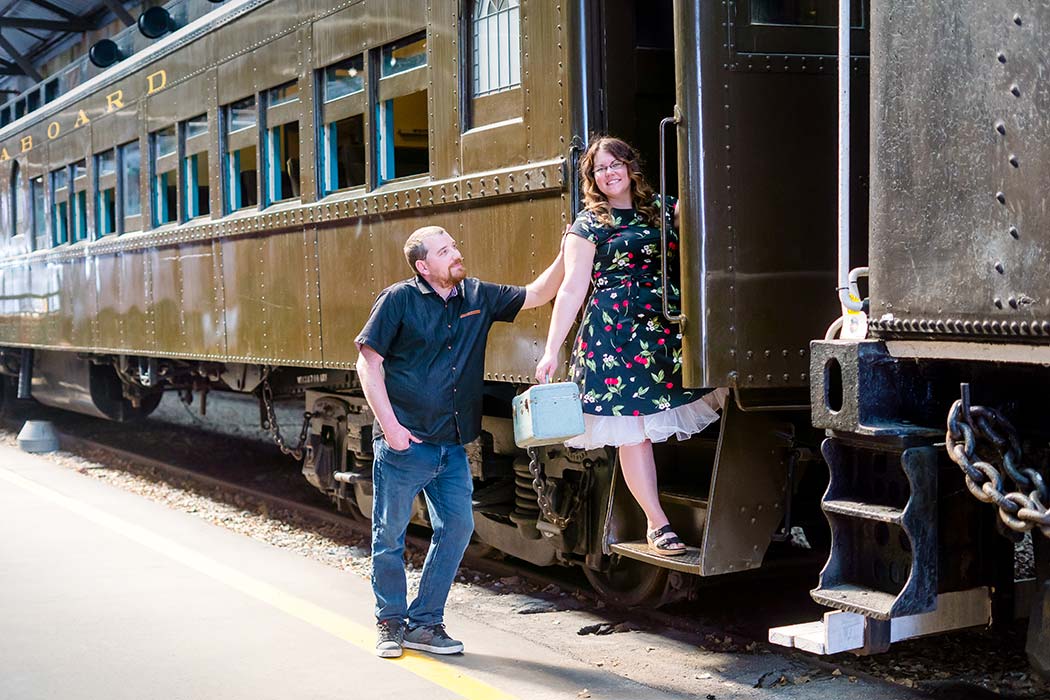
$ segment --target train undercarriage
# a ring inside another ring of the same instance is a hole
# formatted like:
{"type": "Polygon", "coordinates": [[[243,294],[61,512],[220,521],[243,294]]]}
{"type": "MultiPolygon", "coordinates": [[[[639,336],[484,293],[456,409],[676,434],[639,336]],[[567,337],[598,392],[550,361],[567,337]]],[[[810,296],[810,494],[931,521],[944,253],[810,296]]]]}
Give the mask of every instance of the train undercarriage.
{"type": "MultiPolygon", "coordinates": [[[[760,567],[771,544],[789,555],[799,553],[787,544],[792,528],[804,527],[806,540],[818,548],[827,541],[825,524],[817,506],[825,475],[818,453],[819,435],[808,426],[808,413],[797,411],[742,410],[731,393],[719,421],[693,440],[660,444],[656,452],[661,471],[661,500],[677,530],[692,547],[687,555],[672,559],[649,554],[644,544],[645,518],[625,486],[613,450],[571,450],[560,447],[539,448],[531,456],[514,445],[510,401],[518,388],[505,382],[487,383],[482,437],[467,447],[474,485],[476,540],[498,551],[539,566],[581,566],[594,588],[610,601],[624,605],[659,604],[694,594],[697,577],[739,572],[760,567]]],[[[260,422],[281,449],[302,461],[303,476],[341,511],[360,518],[370,518],[372,506],[372,414],[351,371],[226,364],[119,355],[94,355],[14,348],[3,351],[1,372],[9,376],[8,386],[47,405],[119,421],[142,419],[156,407],[164,391],[176,391],[187,405],[196,402],[205,413],[210,390],[255,394],[260,404],[260,422]],[[283,435],[273,410],[277,401],[304,400],[304,421],[283,435]]],[[[421,497],[412,521],[428,527],[428,513],[421,497]]]]}

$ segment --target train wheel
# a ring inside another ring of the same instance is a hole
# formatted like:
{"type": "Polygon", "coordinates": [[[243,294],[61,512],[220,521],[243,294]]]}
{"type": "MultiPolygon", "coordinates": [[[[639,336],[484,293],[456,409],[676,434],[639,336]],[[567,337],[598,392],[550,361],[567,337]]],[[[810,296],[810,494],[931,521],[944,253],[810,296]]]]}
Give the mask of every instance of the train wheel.
{"type": "Polygon", "coordinates": [[[614,605],[625,607],[649,605],[655,607],[661,603],[667,587],[669,570],[626,558],[613,555],[606,571],[598,571],[584,566],[583,571],[590,584],[603,599],[614,605]]]}

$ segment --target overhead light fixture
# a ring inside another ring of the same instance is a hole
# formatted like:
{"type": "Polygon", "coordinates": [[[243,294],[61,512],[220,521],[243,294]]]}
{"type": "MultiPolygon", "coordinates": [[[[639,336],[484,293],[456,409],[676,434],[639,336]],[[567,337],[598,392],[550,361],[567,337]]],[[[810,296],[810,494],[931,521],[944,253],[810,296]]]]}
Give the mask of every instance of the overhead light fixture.
{"type": "Polygon", "coordinates": [[[93,45],[89,50],[89,60],[96,66],[100,68],[106,68],[116,63],[125,57],[118,45],[112,39],[102,39],[93,45]]]}
{"type": "Polygon", "coordinates": [[[164,7],[156,6],[146,10],[140,15],[137,21],[137,25],[140,32],[148,38],[155,39],[160,37],[167,33],[176,30],[175,21],[164,7]]]}

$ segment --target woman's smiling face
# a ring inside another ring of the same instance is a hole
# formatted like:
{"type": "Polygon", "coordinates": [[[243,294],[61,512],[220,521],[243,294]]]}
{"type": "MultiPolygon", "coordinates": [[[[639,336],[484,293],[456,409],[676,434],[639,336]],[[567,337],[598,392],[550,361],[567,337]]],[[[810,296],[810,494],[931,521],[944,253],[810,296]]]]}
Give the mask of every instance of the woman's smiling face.
{"type": "Polygon", "coordinates": [[[604,149],[600,149],[595,156],[594,161],[593,176],[598,188],[615,207],[617,203],[622,203],[625,197],[630,202],[631,180],[628,171],[628,165],[604,149]]]}

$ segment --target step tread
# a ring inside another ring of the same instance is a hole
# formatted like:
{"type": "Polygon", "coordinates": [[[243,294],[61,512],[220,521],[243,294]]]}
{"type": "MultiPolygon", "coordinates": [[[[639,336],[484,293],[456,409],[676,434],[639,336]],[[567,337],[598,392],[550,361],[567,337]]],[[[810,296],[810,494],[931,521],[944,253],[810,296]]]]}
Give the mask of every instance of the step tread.
{"type": "Polygon", "coordinates": [[[878,521],[895,524],[899,524],[903,521],[904,510],[895,507],[879,504],[868,503],[843,499],[826,500],[821,505],[825,512],[833,513],[852,517],[878,521]]]}
{"type": "Polygon", "coordinates": [[[687,552],[680,555],[668,556],[651,553],[645,540],[615,543],[610,545],[611,550],[619,555],[661,567],[693,574],[700,575],[701,571],[700,565],[701,551],[699,547],[687,546],[687,552]]]}
{"type": "Polygon", "coordinates": [[[812,591],[810,596],[817,602],[832,607],[862,614],[878,619],[889,619],[894,604],[898,598],[898,594],[890,593],[853,584],[845,583],[826,588],[819,588],[812,591]]]}

